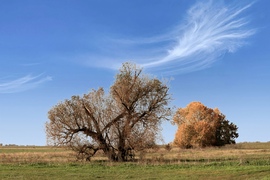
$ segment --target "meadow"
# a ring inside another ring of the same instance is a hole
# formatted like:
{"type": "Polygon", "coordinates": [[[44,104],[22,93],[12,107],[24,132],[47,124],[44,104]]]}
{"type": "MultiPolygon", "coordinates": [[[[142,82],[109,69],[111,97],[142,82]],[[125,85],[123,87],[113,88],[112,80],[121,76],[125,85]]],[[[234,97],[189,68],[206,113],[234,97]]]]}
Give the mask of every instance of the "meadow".
{"type": "Polygon", "coordinates": [[[92,158],[91,162],[77,161],[73,152],[64,148],[27,146],[4,146],[0,147],[0,179],[93,179],[270,179],[270,143],[261,143],[241,143],[218,148],[188,149],[173,148],[169,150],[163,146],[158,148],[150,149],[143,152],[136,152],[136,161],[123,163],[109,162],[103,154],[99,152],[96,157],[92,158]]]}

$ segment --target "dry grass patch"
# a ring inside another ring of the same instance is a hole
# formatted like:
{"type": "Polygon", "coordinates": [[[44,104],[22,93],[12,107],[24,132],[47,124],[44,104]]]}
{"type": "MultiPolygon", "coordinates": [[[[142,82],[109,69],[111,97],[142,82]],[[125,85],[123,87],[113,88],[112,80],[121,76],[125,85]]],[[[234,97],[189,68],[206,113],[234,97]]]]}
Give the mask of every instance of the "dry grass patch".
{"type": "Polygon", "coordinates": [[[98,152],[97,156],[93,157],[91,162],[82,162],[76,161],[75,154],[71,151],[64,148],[53,148],[49,147],[37,148],[29,148],[21,147],[8,149],[6,146],[4,149],[0,147],[0,179],[82,179],[173,179],[270,179],[270,150],[269,146],[255,144],[257,148],[249,148],[246,144],[240,148],[236,146],[217,148],[193,149],[184,149],[174,148],[167,150],[163,147],[153,149],[149,149],[143,152],[136,152],[136,161],[124,163],[109,162],[102,152],[98,152]],[[258,148],[259,146],[264,148],[258,148]]]}
{"type": "MultiPolygon", "coordinates": [[[[213,163],[225,162],[230,163],[239,163],[248,162],[259,161],[263,160],[270,163],[270,143],[239,143],[241,144],[232,145],[219,148],[211,147],[212,148],[184,149],[174,147],[168,150],[165,145],[158,148],[150,149],[140,152],[136,152],[135,163],[150,164],[201,164],[205,165],[213,163]]],[[[19,147],[0,147],[0,164],[11,163],[62,163],[77,162],[76,155],[74,152],[65,148],[47,147],[19,147]]],[[[107,157],[100,151],[92,158],[92,162],[107,162],[107,157]]]]}
{"type": "Polygon", "coordinates": [[[68,162],[72,162],[76,161],[75,155],[74,152],[68,150],[64,148],[41,147],[36,148],[30,147],[14,147],[10,148],[6,147],[1,147],[0,150],[0,163],[4,164],[7,163],[57,163],[68,162]]]}

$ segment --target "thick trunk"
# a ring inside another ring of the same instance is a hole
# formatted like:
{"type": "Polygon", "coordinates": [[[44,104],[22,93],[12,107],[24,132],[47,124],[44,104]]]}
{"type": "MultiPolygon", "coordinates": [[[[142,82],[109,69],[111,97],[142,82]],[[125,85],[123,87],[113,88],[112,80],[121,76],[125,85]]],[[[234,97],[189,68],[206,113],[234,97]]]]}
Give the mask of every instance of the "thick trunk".
{"type": "Polygon", "coordinates": [[[127,161],[127,155],[126,157],[127,154],[125,149],[124,148],[120,148],[118,152],[117,158],[118,156],[118,161],[121,162],[127,161]]]}
{"type": "Polygon", "coordinates": [[[127,150],[124,148],[120,147],[116,153],[115,150],[110,148],[107,149],[103,149],[103,151],[106,155],[110,161],[119,162],[123,162],[127,161],[127,150]]]}
{"type": "Polygon", "coordinates": [[[114,162],[118,161],[118,159],[117,155],[114,150],[110,149],[106,149],[108,150],[104,150],[104,152],[108,158],[110,162],[111,161],[115,161],[114,162]]]}
{"type": "Polygon", "coordinates": [[[126,147],[125,140],[125,132],[123,132],[119,138],[118,147],[118,151],[117,155],[119,163],[120,162],[127,161],[126,152],[125,145],[126,147]]]}
{"type": "Polygon", "coordinates": [[[127,148],[126,150],[125,138],[127,133],[126,132],[126,127],[121,134],[121,132],[119,132],[119,138],[117,150],[111,147],[109,143],[106,142],[106,141],[101,134],[97,137],[97,139],[100,143],[100,149],[102,149],[104,153],[108,158],[110,161],[119,162],[123,162],[128,160],[128,156],[129,156],[127,148]]]}
{"type": "Polygon", "coordinates": [[[100,149],[102,149],[104,153],[108,158],[111,161],[118,161],[117,158],[115,150],[111,147],[109,145],[103,137],[102,134],[100,134],[97,139],[99,141],[100,145],[100,149]]]}

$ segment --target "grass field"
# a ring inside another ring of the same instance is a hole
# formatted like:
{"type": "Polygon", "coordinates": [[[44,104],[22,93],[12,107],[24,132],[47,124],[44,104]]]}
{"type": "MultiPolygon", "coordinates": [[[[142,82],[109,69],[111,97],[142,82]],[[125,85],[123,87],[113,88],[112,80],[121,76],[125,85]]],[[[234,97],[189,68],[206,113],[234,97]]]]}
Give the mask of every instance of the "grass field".
{"type": "Polygon", "coordinates": [[[99,153],[97,157],[93,158],[91,162],[78,162],[74,157],[74,153],[63,148],[43,147],[0,147],[0,179],[91,179],[183,179],[270,179],[270,143],[242,143],[232,146],[228,146],[220,148],[190,149],[186,150],[177,148],[168,151],[163,148],[156,149],[152,149],[140,154],[136,154],[137,158],[135,162],[119,163],[108,162],[102,153],[99,153]]]}

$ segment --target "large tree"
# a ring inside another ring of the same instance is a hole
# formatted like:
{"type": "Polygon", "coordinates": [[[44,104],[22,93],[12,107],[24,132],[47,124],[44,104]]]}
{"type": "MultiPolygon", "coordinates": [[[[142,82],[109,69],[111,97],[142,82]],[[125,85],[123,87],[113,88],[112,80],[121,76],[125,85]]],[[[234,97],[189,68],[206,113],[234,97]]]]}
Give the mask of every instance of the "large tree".
{"type": "Polygon", "coordinates": [[[199,102],[192,102],[184,108],[179,108],[174,115],[173,122],[178,125],[178,129],[176,133],[174,143],[179,146],[187,148],[194,147],[217,146],[221,146],[227,144],[234,144],[235,140],[238,136],[237,130],[238,128],[235,124],[231,123],[226,119],[225,115],[220,112],[217,108],[213,109],[207,107],[199,102]]]}
{"type": "Polygon", "coordinates": [[[52,108],[48,113],[49,120],[46,124],[47,139],[49,144],[64,145],[69,147],[78,152],[78,156],[89,158],[95,154],[98,150],[102,150],[111,161],[125,161],[129,159],[130,154],[130,150],[141,150],[154,144],[157,138],[160,134],[160,125],[163,120],[168,120],[171,113],[168,103],[171,99],[168,93],[169,89],[166,84],[155,78],[142,74],[142,69],[131,63],[124,63],[116,77],[114,84],[111,86],[109,94],[105,94],[103,87],[97,90],[93,90],[89,93],[82,96],[72,96],[71,99],[61,102],[52,108]]]}

